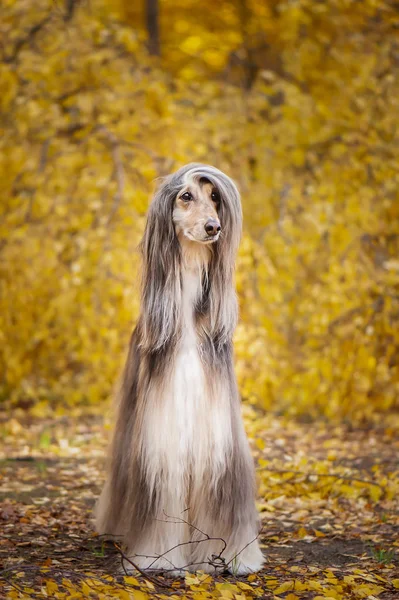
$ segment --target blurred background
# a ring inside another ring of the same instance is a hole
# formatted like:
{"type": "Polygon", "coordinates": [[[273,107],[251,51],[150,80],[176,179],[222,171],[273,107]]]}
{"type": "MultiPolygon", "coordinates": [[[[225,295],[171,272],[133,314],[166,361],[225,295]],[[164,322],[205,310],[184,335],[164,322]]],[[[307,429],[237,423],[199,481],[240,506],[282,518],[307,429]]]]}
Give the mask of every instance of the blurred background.
{"type": "Polygon", "coordinates": [[[310,419],[321,416],[332,420],[369,421],[399,410],[399,204],[398,200],[399,96],[399,3],[379,0],[221,0],[216,4],[207,0],[89,0],[3,0],[0,10],[0,150],[0,401],[40,416],[51,410],[61,414],[76,405],[96,406],[110,398],[138,312],[140,260],[137,250],[156,179],[191,161],[209,162],[233,176],[241,190],[245,222],[236,280],[242,317],[235,338],[237,376],[243,400],[264,411],[310,419]]]}

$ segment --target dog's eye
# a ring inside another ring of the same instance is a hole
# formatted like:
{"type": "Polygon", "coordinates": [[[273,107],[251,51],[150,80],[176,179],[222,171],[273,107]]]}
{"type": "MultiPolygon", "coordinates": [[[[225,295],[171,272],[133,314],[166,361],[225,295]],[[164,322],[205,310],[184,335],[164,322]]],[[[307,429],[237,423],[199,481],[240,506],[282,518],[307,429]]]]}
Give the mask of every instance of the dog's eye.
{"type": "Polygon", "coordinates": [[[215,191],[213,191],[211,195],[212,200],[216,203],[219,203],[220,201],[220,197],[219,192],[215,191]]]}
{"type": "Polygon", "coordinates": [[[183,201],[188,201],[192,200],[192,194],[189,192],[185,192],[185,193],[181,195],[181,199],[185,200],[183,201]]]}

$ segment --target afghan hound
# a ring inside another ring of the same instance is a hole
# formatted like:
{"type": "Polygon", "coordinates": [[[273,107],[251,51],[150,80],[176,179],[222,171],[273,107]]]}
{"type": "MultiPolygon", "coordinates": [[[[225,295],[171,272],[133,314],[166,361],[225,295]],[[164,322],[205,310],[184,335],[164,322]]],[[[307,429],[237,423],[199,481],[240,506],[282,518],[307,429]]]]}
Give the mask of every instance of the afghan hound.
{"type": "Polygon", "coordinates": [[[240,413],[240,402],[233,367],[232,337],[237,321],[237,303],[233,280],[235,259],[241,233],[242,215],[239,193],[233,181],[221,171],[211,166],[193,163],[185,166],[164,180],[152,201],[142,242],[143,274],[140,316],[131,338],[127,360],[121,381],[117,421],[111,448],[108,477],[97,506],[96,522],[99,533],[121,536],[131,565],[144,569],[168,571],[176,577],[188,570],[203,570],[209,574],[226,570],[241,575],[259,570],[264,562],[258,542],[258,517],[255,507],[255,484],[254,467],[240,413]]]}

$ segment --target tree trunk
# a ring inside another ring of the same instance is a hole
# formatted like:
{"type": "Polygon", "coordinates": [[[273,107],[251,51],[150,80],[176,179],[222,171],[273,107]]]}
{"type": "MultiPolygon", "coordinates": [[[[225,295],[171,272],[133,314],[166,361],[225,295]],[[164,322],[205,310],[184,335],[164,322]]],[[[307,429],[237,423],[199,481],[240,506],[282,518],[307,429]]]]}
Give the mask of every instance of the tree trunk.
{"type": "Polygon", "coordinates": [[[160,56],[159,24],[159,5],[158,0],[146,0],[146,21],[148,36],[148,50],[151,55],[160,56]]]}

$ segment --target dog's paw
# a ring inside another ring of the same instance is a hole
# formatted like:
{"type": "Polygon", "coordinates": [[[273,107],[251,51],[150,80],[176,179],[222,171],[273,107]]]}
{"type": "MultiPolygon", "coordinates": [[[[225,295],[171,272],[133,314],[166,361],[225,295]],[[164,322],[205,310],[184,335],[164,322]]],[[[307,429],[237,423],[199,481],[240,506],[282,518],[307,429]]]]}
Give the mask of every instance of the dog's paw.
{"type": "Polygon", "coordinates": [[[252,547],[249,547],[230,561],[228,565],[228,569],[230,573],[236,576],[242,576],[257,572],[261,570],[265,561],[265,558],[257,544],[252,547]]]}

